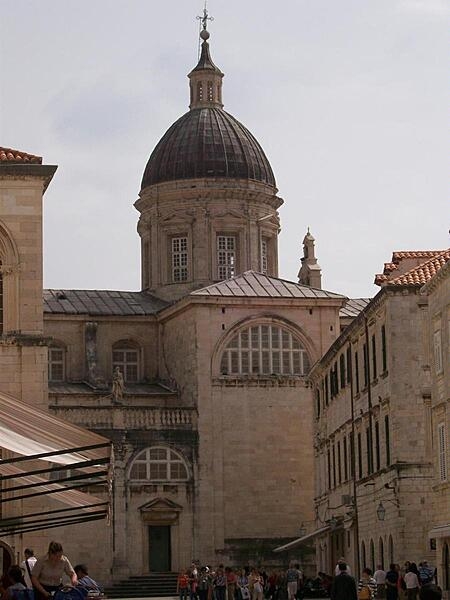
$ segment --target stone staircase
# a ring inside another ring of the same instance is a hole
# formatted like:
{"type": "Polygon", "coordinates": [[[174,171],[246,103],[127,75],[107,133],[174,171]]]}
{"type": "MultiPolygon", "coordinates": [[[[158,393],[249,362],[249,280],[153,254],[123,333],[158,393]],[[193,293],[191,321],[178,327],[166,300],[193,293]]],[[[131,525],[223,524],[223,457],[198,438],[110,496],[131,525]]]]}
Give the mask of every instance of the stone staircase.
{"type": "Polygon", "coordinates": [[[119,581],[110,586],[105,588],[105,594],[108,599],[131,598],[147,598],[176,596],[177,580],[177,573],[166,572],[164,573],[153,573],[143,576],[133,576],[128,579],[119,581]]]}

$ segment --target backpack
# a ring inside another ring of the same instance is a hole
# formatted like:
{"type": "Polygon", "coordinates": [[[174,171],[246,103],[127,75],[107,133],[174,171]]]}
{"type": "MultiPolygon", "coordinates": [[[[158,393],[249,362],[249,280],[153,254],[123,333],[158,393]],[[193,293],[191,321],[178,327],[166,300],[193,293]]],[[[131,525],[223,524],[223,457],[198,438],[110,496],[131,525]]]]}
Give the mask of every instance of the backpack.
{"type": "Polygon", "coordinates": [[[358,595],[358,600],[371,600],[372,596],[371,591],[368,585],[363,585],[363,587],[359,590],[358,595]]]}

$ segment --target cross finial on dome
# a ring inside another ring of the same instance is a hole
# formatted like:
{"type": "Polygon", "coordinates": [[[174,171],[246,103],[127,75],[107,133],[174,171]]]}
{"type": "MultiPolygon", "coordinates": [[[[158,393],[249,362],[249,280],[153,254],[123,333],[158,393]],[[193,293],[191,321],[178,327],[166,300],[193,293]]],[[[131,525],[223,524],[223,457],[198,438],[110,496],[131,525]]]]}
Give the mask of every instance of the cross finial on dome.
{"type": "Polygon", "coordinates": [[[203,16],[197,16],[197,19],[201,21],[202,25],[202,31],[200,32],[200,36],[205,42],[209,37],[209,32],[207,32],[207,21],[213,21],[215,17],[209,16],[207,8],[207,0],[205,0],[205,3],[203,11],[203,16]]]}

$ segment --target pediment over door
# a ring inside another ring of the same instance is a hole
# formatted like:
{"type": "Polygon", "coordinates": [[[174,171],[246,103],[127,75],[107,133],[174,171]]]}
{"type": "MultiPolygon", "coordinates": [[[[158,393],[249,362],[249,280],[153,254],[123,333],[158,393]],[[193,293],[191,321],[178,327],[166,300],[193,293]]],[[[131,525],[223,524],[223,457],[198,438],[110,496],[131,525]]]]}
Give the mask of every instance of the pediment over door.
{"type": "Polygon", "coordinates": [[[164,525],[171,525],[177,522],[180,513],[183,509],[181,506],[166,498],[157,498],[143,505],[139,508],[142,520],[147,524],[164,525]]]}

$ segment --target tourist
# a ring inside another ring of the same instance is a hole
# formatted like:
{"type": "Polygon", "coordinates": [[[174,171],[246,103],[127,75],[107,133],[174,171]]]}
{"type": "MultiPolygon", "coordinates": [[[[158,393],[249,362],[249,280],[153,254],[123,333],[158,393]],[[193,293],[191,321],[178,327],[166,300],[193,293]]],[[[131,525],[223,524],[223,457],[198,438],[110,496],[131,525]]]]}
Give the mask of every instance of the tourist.
{"type": "Polygon", "coordinates": [[[372,576],[372,571],[368,568],[364,568],[362,572],[362,576],[358,583],[358,600],[374,600],[376,593],[377,589],[377,585],[375,580],[372,576]]]}
{"type": "Polygon", "coordinates": [[[63,555],[63,550],[62,545],[58,542],[52,541],[49,545],[47,555],[43,558],[38,558],[33,568],[31,579],[33,586],[43,598],[51,598],[52,592],[59,591],[62,578],[66,574],[74,587],[77,583],[77,576],[68,558],[63,555]]]}
{"type": "Polygon", "coordinates": [[[346,561],[344,557],[340,557],[335,567],[335,576],[339,575],[341,572],[339,565],[341,564],[345,564],[346,566],[346,570],[345,570],[348,575],[351,575],[351,570],[346,561]]]}
{"type": "Polygon", "coordinates": [[[406,593],[407,600],[416,600],[419,589],[419,583],[417,566],[415,563],[411,563],[407,571],[403,577],[405,583],[406,593]]]}
{"type": "Polygon", "coordinates": [[[297,567],[298,566],[291,561],[289,568],[286,572],[287,591],[288,595],[288,600],[295,600],[299,587],[300,582],[302,577],[302,574],[297,567]]]}
{"type": "Polygon", "coordinates": [[[79,564],[74,567],[74,569],[78,579],[77,587],[80,587],[86,590],[101,591],[99,586],[89,575],[87,566],[84,564],[79,564]]]}
{"type": "Polygon", "coordinates": [[[208,572],[208,568],[204,565],[200,570],[198,577],[197,593],[200,600],[208,600],[208,595],[210,587],[210,578],[208,572]]]}
{"type": "Polygon", "coordinates": [[[429,583],[422,586],[420,590],[419,595],[420,600],[441,600],[443,595],[440,587],[432,583],[429,583]]]}
{"type": "Polygon", "coordinates": [[[227,600],[235,600],[236,586],[237,578],[236,574],[232,568],[226,566],[225,571],[227,586],[227,600]]]}
{"type": "Polygon", "coordinates": [[[340,561],[338,564],[339,566],[339,574],[334,578],[330,596],[332,600],[357,600],[357,594],[356,583],[353,577],[347,573],[347,566],[345,562],[340,561]]]}
{"type": "Polygon", "coordinates": [[[429,566],[427,561],[425,560],[419,564],[419,579],[421,586],[432,582],[434,576],[435,570],[429,566]]]}
{"type": "Polygon", "coordinates": [[[226,587],[227,583],[226,576],[224,572],[223,565],[219,565],[215,573],[213,580],[213,587],[215,596],[215,600],[226,600],[226,587]]]}
{"type": "Polygon", "coordinates": [[[179,573],[177,579],[177,594],[180,600],[187,600],[190,594],[189,581],[189,577],[187,573],[186,569],[182,569],[179,573]]]}
{"type": "Polygon", "coordinates": [[[397,600],[399,596],[398,592],[399,574],[397,567],[394,563],[391,563],[389,570],[386,574],[386,578],[385,582],[386,586],[386,600],[397,600]]]}
{"type": "Polygon", "coordinates": [[[22,569],[19,565],[13,565],[8,569],[8,574],[9,578],[12,583],[5,590],[2,595],[2,600],[13,600],[17,597],[16,592],[23,591],[27,590],[22,569]]]}
{"type": "Polygon", "coordinates": [[[26,548],[24,551],[24,556],[25,558],[21,565],[22,570],[24,574],[25,583],[27,588],[30,589],[32,588],[31,573],[35,564],[37,560],[32,549],[26,548]]]}
{"type": "Polygon", "coordinates": [[[385,587],[386,573],[383,568],[383,565],[379,564],[373,576],[375,580],[377,585],[376,598],[381,599],[385,598],[385,587]]]}
{"type": "Polygon", "coordinates": [[[238,592],[240,597],[239,600],[249,600],[250,596],[249,585],[249,580],[246,569],[242,569],[239,574],[237,578],[237,584],[238,592]]]}
{"type": "Polygon", "coordinates": [[[256,568],[252,568],[250,573],[249,580],[249,586],[252,600],[263,600],[264,581],[262,576],[256,568]]]}

